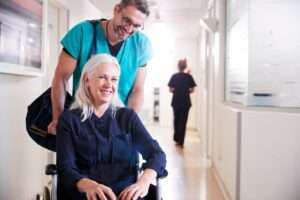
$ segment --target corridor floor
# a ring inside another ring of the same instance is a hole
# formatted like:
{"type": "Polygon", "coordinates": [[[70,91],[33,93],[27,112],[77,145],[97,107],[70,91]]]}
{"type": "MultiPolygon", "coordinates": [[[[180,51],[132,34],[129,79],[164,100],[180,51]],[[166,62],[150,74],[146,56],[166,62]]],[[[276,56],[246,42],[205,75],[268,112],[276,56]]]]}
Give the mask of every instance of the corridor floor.
{"type": "Polygon", "coordinates": [[[172,129],[168,128],[151,125],[145,125],[156,140],[157,139],[167,155],[167,169],[169,173],[168,177],[161,180],[162,189],[162,193],[164,200],[224,200],[211,171],[207,166],[207,164],[201,158],[201,152],[200,139],[195,131],[187,131],[185,145],[183,149],[176,146],[172,139],[172,129]]]}

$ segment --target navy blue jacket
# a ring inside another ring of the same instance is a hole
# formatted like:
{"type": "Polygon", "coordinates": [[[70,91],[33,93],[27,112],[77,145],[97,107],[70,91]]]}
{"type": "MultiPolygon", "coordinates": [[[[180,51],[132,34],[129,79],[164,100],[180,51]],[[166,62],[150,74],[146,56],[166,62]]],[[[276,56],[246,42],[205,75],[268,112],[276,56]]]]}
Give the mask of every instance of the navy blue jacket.
{"type": "Polygon", "coordinates": [[[98,117],[94,114],[82,123],[81,118],[81,110],[67,110],[61,116],[57,128],[57,161],[59,182],[58,183],[58,199],[66,198],[74,200],[83,199],[85,195],[79,193],[76,187],[76,182],[82,178],[87,177],[112,188],[117,195],[126,187],[136,182],[137,168],[138,158],[137,153],[141,153],[142,157],[146,160],[142,168],[150,168],[156,171],[159,177],[166,176],[166,157],[159,145],[150,135],[135,112],[127,108],[120,108],[114,113],[110,107],[101,118],[98,117]]]}

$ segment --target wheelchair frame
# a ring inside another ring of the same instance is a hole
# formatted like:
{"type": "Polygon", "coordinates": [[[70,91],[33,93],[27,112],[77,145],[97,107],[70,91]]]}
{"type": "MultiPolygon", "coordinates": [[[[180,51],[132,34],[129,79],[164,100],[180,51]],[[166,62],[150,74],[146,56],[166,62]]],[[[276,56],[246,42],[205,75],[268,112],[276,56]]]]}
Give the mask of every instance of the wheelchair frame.
{"type": "MultiPolygon", "coordinates": [[[[51,176],[51,180],[49,181],[48,185],[44,187],[43,196],[43,200],[57,200],[56,191],[57,193],[57,168],[55,164],[49,164],[46,166],[45,173],[46,175],[51,176]]],[[[156,184],[155,186],[151,184],[147,195],[143,198],[146,200],[162,200],[160,178],[157,178],[156,180],[156,184]]]]}

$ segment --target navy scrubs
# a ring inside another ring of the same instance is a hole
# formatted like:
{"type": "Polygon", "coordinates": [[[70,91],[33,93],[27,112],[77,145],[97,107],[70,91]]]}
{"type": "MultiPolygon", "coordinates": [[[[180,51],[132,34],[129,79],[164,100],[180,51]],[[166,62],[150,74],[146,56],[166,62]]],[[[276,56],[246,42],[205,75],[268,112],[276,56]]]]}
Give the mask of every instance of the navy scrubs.
{"type": "Polygon", "coordinates": [[[172,100],[171,104],[173,109],[174,115],[174,119],[173,123],[174,127],[174,134],[173,138],[176,143],[182,146],[183,146],[185,137],[186,130],[186,126],[188,117],[189,110],[192,104],[191,105],[190,94],[190,89],[195,88],[196,84],[192,76],[189,74],[182,72],[180,72],[173,75],[172,76],[168,84],[169,87],[174,89],[173,94],[172,100]]]}

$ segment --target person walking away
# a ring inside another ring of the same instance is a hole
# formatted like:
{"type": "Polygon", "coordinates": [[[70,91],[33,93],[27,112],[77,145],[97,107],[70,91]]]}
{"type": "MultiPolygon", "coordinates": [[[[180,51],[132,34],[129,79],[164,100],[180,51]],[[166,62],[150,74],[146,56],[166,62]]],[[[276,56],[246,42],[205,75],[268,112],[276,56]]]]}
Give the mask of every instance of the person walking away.
{"type": "Polygon", "coordinates": [[[168,83],[169,89],[173,94],[171,105],[173,109],[174,119],[173,118],[174,133],[173,138],[177,146],[183,147],[185,138],[186,131],[186,127],[188,116],[189,110],[191,106],[190,94],[194,91],[196,84],[193,78],[190,74],[184,72],[187,67],[187,60],[183,59],[178,61],[178,68],[179,72],[172,75],[168,83]]]}

